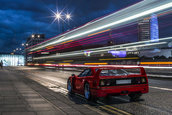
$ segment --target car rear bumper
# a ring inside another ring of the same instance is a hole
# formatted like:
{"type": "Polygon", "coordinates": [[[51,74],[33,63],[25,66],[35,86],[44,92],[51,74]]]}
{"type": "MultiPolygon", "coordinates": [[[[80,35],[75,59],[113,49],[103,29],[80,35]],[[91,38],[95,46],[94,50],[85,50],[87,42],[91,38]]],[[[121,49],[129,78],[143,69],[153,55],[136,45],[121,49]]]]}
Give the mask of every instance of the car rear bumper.
{"type": "Polygon", "coordinates": [[[136,93],[136,92],[144,94],[142,93],[148,93],[149,89],[147,84],[143,84],[141,85],[134,85],[130,86],[132,85],[128,86],[130,85],[124,86],[118,86],[106,87],[102,87],[95,89],[91,89],[91,94],[96,97],[106,97],[108,95],[126,95],[132,93],[136,93]]]}

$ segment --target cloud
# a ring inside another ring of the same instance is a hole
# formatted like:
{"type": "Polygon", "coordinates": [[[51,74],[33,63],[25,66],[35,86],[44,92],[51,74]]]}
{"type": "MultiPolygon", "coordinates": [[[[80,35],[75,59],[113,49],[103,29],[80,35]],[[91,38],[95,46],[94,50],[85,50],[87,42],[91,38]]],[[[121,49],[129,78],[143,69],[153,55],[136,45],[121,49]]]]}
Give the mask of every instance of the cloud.
{"type": "Polygon", "coordinates": [[[0,0],[0,52],[3,51],[11,52],[14,49],[20,46],[22,42],[25,42],[28,36],[33,33],[43,33],[45,34],[47,38],[53,37],[61,32],[58,26],[63,26],[58,24],[57,22],[52,23],[53,19],[53,13],[50,11],[55,11],[58,9],[63,12],[66,13],[71,13],[72,15],[72,20],[70,20],[69,25],[64,28],[67,30],[79,26],[87,22],[99,17],[113,12],[127,6],[130,4],[140,1],[140,0],[106,0],[0,0]]]}

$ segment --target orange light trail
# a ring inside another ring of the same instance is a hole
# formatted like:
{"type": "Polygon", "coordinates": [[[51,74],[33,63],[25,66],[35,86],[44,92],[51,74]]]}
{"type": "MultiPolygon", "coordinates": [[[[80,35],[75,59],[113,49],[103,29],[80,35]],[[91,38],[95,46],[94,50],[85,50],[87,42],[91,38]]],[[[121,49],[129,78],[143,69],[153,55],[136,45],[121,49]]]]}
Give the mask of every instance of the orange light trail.
{"type": "Polygon", "coordinates": [[[84,63],[84,65],[107,65],[109,63],[84,63]]]}
{"type": "Polygon", "coordinates": [[[72,65],[69,63],[60,63],[57,65],[72,65]]]}
{"type": "Polygon", "coordinates": [[[59,44],[64,44],[72,41],[74,40],[68,40],[70,41],[66,41],[59,44]]]}
{"type": "Polygon", "coordinates": [[[46,49],[50,49],[54,48],[54,46],[47,46],[46,49]]]}
{"type": "Polygon", "coordinates": [[[105,30],[95,33],[89,35],[87,36],[91,36],[99,34],[105,32],[110,31],[112,29],[109,29],[105,30]]]}
{"type": "Polygon", "coordinates": [[[172,64],[172,62],[140,62],[140,64],[145,65],[150,65],[148,64],[153,65],[157,65],[158,64],[162,65],[165,64],[163,65],[168,64],[172,64]]]}

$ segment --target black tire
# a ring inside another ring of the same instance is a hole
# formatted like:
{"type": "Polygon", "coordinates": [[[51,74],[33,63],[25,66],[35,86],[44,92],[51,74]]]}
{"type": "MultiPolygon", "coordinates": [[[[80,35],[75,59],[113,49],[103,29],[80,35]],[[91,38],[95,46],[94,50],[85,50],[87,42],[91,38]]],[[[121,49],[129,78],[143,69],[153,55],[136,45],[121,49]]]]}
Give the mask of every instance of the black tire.
{"type": "Polygon", "coordinates": [[[140,98],[142,94],[140,93],[132,93],[128,95],[130,97],[130,101],[138,101],[140,98]]]}
{"type": "Polygon", "coordinates": [[[68,79],[67,85],[67,89],[69,94],[74,94],[73,90],[73,86],[70,79],[68,79]]]}
{"type": "Polygon", "coordinates": [[[93,97],[92,95],[91,100],[92,101],[95,103],[97,103],[98,99],[97,97],[93,97]]]}
{"type": "Polygon", "coordinates": [[[104,100],[108,102],[111,98],[110,94],[109,96],[108,94],[105,98],[104,96],[104,100]]]}
{"type": "Polygon", "coordinates": [[[85,99],[90,100],[91,100],[91,96],[90,87],[88,83],[85,83],[84,88],[84,95],[85,99]]]}

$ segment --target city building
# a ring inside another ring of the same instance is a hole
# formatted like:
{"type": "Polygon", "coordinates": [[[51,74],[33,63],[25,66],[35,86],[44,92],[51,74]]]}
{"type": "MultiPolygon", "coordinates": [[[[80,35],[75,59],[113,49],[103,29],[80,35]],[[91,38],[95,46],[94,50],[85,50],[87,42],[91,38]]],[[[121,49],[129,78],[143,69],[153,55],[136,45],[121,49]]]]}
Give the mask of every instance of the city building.
{"type": "MultiPolygon", "coordinates": [[[[25,48],[28,48],[39,43],[43,42],[45,39],[45,35],[43,34],[32,34],[27,40],[25,44],[25,48]]],[[[26,50],[25,50],[26,52],[26,56],[25,61],[28,62],[28,61],[32,61],[32,59],[33,55],[31,54],[32,55],[28,55],[26,50]]]]}
{"type": "Polygon", "coordinates": [[[45,35],[43,34],[33,34],[27,39],[26,46],[27,47],[29,47],[37,44],[44,41],[45,39],[45,35]]]}

